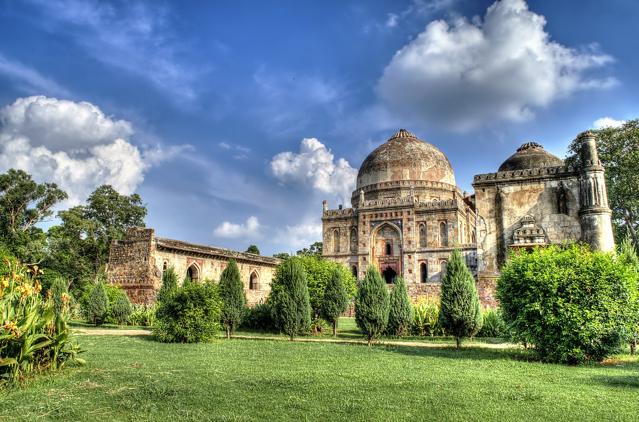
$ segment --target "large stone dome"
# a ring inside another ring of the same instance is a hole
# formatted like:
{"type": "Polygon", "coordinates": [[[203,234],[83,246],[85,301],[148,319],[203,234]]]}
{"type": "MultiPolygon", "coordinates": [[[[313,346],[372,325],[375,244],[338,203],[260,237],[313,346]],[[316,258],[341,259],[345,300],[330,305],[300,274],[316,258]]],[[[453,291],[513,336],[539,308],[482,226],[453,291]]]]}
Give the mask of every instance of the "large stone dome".
{"type": "Polygon", "coordinates": [[[448,159],[441,150],[430,144],[419,139],[413,134],[401,128],[397,133],[369,154],[360,167],[357,178],[357,191],[370,186],[385,182],[409,181],[430,182],[439,182],[455,186],[455,179],[452,167],[448,159]]]}
{"type": "Polygon", "coordinates": [[[540,144],[533,142],[527,142],[518,148],[516,152],[503,162],[497,171],[509,171],[522,170],[534,168],[561,166],[564,164],[562,160],[546,151],[540,144]]]}

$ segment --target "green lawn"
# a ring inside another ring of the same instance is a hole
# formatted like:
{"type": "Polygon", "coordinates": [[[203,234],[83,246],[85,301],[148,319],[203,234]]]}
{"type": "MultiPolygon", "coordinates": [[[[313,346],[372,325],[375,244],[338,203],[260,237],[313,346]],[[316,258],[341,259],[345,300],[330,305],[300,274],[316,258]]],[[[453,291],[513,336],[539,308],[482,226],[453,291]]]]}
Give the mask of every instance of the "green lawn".
{"type": "Polygon", "coordinates": [[[188,345],[156,343],[147,337],[84,336],[78,338],[86,351],[87,366],[71,367],[58,374],[35,377],[23,388],[0,391],[0,419],[119,420],[176,420],[199,419],[234,420],[449,420],[637,420],[639,413],[639,362],[628,357],[602,365],[571,367],[524,361],[524,351],[509,350],[468,349],[462,350],[356,345],[257,340],[217,340],[212,343],[188,345]]]}

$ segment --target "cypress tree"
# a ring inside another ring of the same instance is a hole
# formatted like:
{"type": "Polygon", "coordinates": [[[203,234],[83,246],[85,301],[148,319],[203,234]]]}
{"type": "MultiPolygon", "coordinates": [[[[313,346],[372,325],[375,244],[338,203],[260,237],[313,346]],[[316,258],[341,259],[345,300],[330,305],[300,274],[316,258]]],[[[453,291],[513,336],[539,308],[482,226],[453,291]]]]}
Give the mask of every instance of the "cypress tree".
{"type": "Polygon", "coordinates": [[[472,336],[480,330],[483,322],[480,307],[480,303],[475,284],[475,280],[465,264],[459,250],[454,250],[447,266],[447,271],[442,281],[441,288],[441,304],[439,316],[439,323],[446,331],[455,337],[457,348],[461,347],[462,338],[472,336]]]}
{"type": "Polygon", "coordinates": [[[276,274],[275,280],[273,281],[271,299],[274,319],[279,329],[288,335],[292,341],[295,335],[305,333],[310,329],[311,319],[311,311],[310,302],[306,277],[304,270],[297,258],[291,258],[280,265],[276,274]]]}
{"type": "Polygon", "coordinates": [[[157,298],[158,301],[162,301],[169,293],[174,291],[178,286],[178,277],[175,271],[173,265],[163,272],[162,279],[162,285],[158,293],[157,298]]]}
{"type": "Polygon", "coordinates": [[[104,321],[106,317],[108,308],[108,298],[104,282],[98,281],[93,287],[87,299],[86,313],[89,320],[96,325],[101,325],[104,321]]]}
{"type": "Polygon", "coordinates": [[[333,271],[333,272],[325,288],[321,308],[321,312],[323,317],[332,324],[333,330],[333,336],[336,336],[336,332],[339,316],[348,308],[348,294],[342,279],[342,274],[337,266],[333,271]]]}
{"type": "Polygon", "coordinates": [[[221,321],[226,329],[228,340],[235,331],[235,330],[241,323],[245,308],[246,302],[244,286],[240,278],[240,274],[235,260],[230,260],[227,266],[222,273],[219,284],[219,292],[223,303],[221,315],[221,321]]]}
{"type": "Polygon", "coordinates": [[[389,297],[386,285],[375,267],[369,265],[364,278],[359,285],[355,303],[356,322],[359,328],[366,334],[369,346],[374,338],[376,338],[383,333],[388,322],[389,310],[389,297]]]}
{"type": "Polygon", "coordinates": [[[392,335],[402,336],[406,335],[413,321],[413,309],[409,298],[406,284],[404,278],[398,277],[395,281],[394,286],[390,295],[390,306],[387,332],[392,335]]]}

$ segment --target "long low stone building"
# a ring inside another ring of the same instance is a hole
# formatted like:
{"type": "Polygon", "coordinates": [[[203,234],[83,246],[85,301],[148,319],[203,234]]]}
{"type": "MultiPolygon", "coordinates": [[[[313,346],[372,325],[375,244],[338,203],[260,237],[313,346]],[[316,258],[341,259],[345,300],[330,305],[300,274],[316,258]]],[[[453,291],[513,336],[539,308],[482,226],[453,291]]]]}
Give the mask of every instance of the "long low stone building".
{"type": "Polygon", "coordinates": [[[144,304],[153,303],[162,283],[162,274],[172,266],[181,282],[186,276],[195,281],[213,280],[217,282],[231,258],[237,262],[249,306],[265,301],[270,291],[270,284],[280,259],[215,247],[201,245],[175,240],[157,237],[153,228],[129,228],[123,240],[114,241],[111,245],[107,273],[109,282],[122,287],[127,293],[133,303],[144,304]]]}

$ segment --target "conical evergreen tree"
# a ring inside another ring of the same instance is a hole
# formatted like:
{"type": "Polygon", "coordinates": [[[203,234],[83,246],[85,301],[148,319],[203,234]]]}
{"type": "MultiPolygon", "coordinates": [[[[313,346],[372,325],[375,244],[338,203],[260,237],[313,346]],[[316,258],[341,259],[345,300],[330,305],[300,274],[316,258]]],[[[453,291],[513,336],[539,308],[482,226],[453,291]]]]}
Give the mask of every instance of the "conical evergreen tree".
{"type": "Polygon", "coordinates": [[[326,320],[332,324],[333,330],[333,336],[336,336],[336,332],[339,316],[348,308],[348,294],[342,279],[342,274],[336,266],[325,288],[321,308],[322,315],[326,320]]]}
{"type": "Polygon", "coordinates": [[[475,284],[475,280],[465,264],[459,250],[454,250],[448,263],[446,272],[441,285],[441,304],[439,316],[439,323],[447,332],[455,337],[457,348],[461,347],[462,338],[472,336],[480,330],[483,322],[480,307],[480,303],[475,284]]]}
{"type": "Polygon", "coordinates": [[[409,298],[406,284],[403,278],[397,277],[394,282],[394,286],[390,295],[390,305],[387,332],[392,335],[401,336],[406,335],[413,321],[413,309],[409,298]]]}
{"type": "Polygon", "coordinates": [[[173,266],[172,266],[165,270],[162,276],[162,285],[158,293],[157,297],[157,301],[162,301],[169,293],[174,291],[178,286],[178,278],[173,266]]]}
{"type": "Polygon", "coordinates": [[[230,260],[227,266],[221,274],[219,285],[219,291],[223,304],[221,315],[221,321],[225,328],[229,339],[241,322],[245,310],[246,300],[244,286],[240,278],[240,274],[235,260],[230,260]]]}
{"type": "Polygon", "coordinates": [[[359,283],[355,304],[356,323],[361,330],[366,334],[369,346],[372,340],[382,334],[388,322],[389,310],[389,297],[386,285],[375,267],[370,266],[366,272],[364,279],[359,283]]]}
{"type": "Polygon", "coordinates": [[[99,280],[93,287],[87,299],[87,303],[86,310],[88,319],[96,325],[102,325],[107,315],[108,305],[108,298],[104,282],[99,280]]]}
{"type": "Polygon", "coordinates": [[[274,319],[279,329],[288,335],[292,341],[296,335],[305,333],[309,331],[311,322],[311,311],[310,302],[306,277],[303,267],[296,258],[291,258],[282,263],[279,267],[272,285],[272,291],[270,299],[272,306],[274,319]]]}

